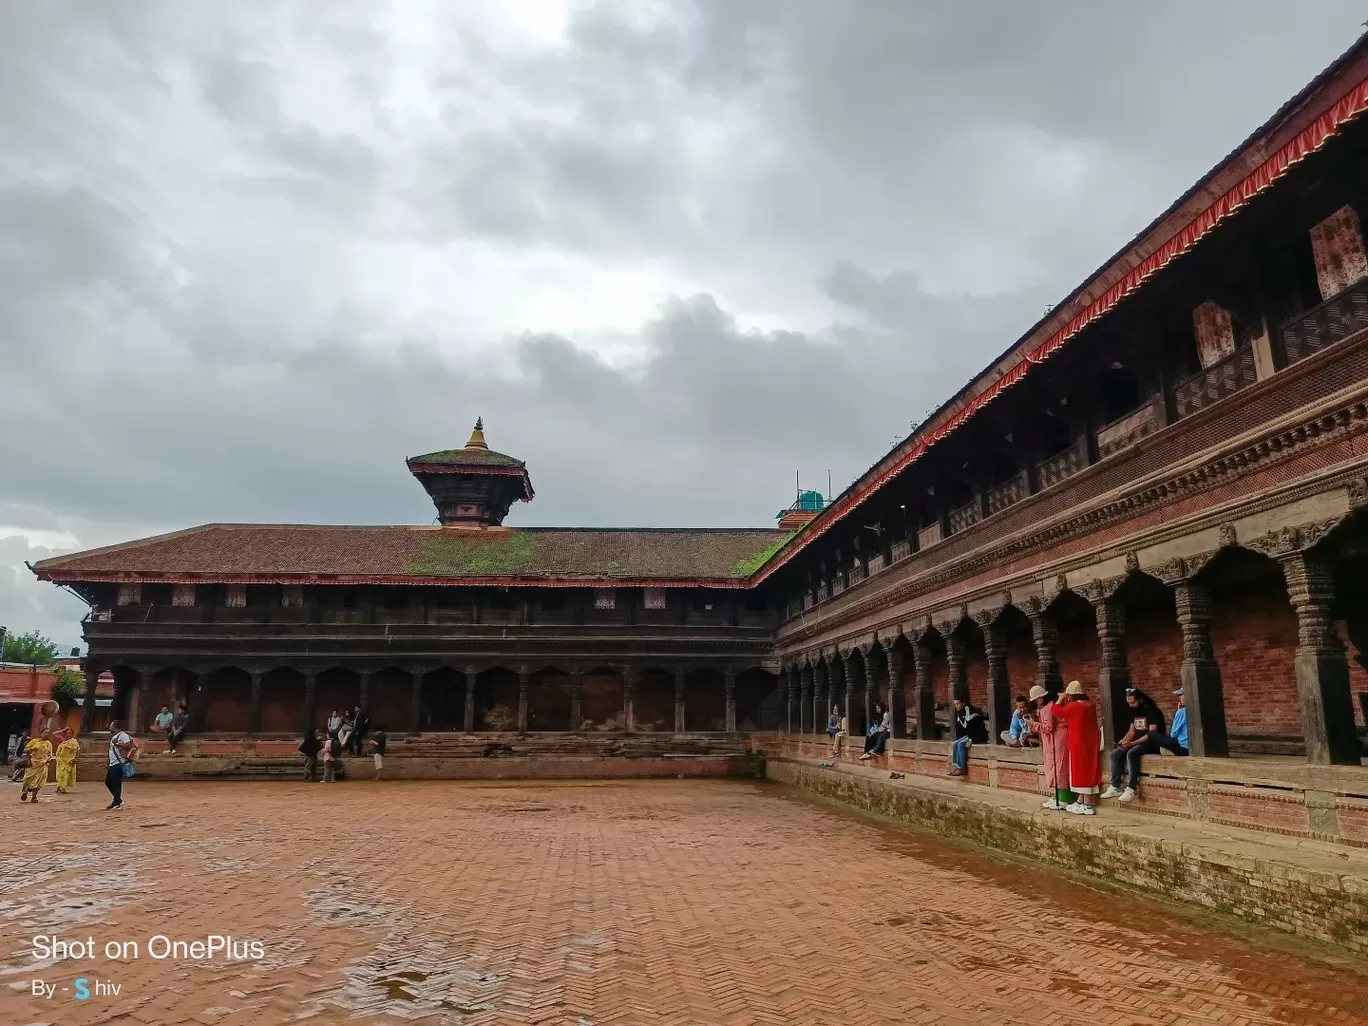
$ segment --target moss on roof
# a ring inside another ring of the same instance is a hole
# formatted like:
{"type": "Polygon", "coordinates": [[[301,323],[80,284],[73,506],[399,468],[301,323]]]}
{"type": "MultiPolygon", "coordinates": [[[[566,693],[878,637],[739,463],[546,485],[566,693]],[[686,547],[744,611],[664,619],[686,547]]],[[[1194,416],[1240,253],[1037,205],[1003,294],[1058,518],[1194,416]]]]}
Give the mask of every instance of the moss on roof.
{"type": "Polygon", "coordinates": [[[755,573],[786,544],[792,535],[787,532],[763,550],[745,559],[740,560],[731,570],[730,576],[737,577],[748,577],[755,573]]]}
{"type": "Polygon", "coordinates": [[[469,448],[444,450],[410,458],[407,462],[411,466],[419,464],[430,464],[450,466],[477,466],[524,467],[524,462],[493,450],[473,447],[469,448]]]}

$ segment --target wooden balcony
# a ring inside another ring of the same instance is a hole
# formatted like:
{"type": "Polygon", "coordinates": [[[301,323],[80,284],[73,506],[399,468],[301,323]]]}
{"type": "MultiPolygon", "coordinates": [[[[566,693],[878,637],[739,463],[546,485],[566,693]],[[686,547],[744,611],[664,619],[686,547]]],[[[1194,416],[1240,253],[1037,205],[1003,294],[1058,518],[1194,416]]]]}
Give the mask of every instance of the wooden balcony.
{"type": "Polygon", "coordinates": [[[1285,322],[1280,329],[1280,335],[1289,366],[1368,327],[1368,279],[1358,282],[1315,307],[1285,322]]]}
{"type": "Polygon", "coordinates": [[[1080,438],[1066,449],[1046,459],[1035,465],[1036,479],[1041,490],[1046,489],[1072,476],[1087,466],[1086,449],[1086,438],[1080,438]]]}
{"type": "Polygon", "coordinates": [[[1014,477],[988,490],[985,499],[989,516],[996,514],[1027,497],[1030,493],[1027,471],[1022,471],[1014,477]]]}
{"type": "Polygon", "coordinates": [[[917,533],[919,550],[924,550],[942,541],[944,536],[941,523],[938,521],[928,526],[920,529],[917,533]]]}
{"type": "Polygon", "coordinates": [[[1145,437],[1155,432],[1160,427],[1160,421],[1156,413],[1154,402],[1151,401],[1122,417],[1098,429],[1096,436],[1099,459],[1103,459],[1129,448],[1145,437]]]}
{"type": "Polygon", "coordinates": [[[1252,347],[1244,347],[1225,359],[1177,384],[1174,390],[1176,412],[1179,419],[1215,403],[1257,380],[1252,347]]]}
{"type": "Polygon", "coordinates": [[[911,547],[910,542],[906,539],[893,542],[891,549],[892,562],[897,562],[911,555],[911,547]]]}
{"type": "Polygon", "coordinates": [[[951,534],[959,533],[979,522],[982,518],[982,507],[980,498],[976,497],[968,503],[950,512],[948,516],[949,526],[951,534]]]}

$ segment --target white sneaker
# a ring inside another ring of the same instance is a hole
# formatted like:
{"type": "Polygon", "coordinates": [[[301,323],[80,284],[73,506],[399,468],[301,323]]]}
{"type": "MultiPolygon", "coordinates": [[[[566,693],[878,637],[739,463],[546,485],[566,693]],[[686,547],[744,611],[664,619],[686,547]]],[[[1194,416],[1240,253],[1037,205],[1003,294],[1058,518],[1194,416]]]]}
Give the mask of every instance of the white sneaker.
{"type": "Polygon", "coordinates": [[[1088,816],[1095,815],[1095,810],[1090,806],[1085,805],[1079,802],[1076,802],[1066,807],[1066,811],[1071,814],[1088,816]]]}
{"type": "Polygon", "coordinates": [[[1055,798],[1050,798],[1042,804],[1042,808],[1049,810],[1063,810],[1067,807],[1061,803],[1055,798]]]}
{"type": "Polygon", "coordinates": [[[1124,793],[1113,786],[1109,786],[1107,790],[1099,796],[1103,799],[1114,799],[1119,797],[1124,793]]]}
{"type": "Polygon", "coordinates": [[[1137,792],[1133,789],[1127,786],[1119,795],[1117,800],[1122,803],[1127,803],[1132,802],[1137,796],[1137,792]]]}

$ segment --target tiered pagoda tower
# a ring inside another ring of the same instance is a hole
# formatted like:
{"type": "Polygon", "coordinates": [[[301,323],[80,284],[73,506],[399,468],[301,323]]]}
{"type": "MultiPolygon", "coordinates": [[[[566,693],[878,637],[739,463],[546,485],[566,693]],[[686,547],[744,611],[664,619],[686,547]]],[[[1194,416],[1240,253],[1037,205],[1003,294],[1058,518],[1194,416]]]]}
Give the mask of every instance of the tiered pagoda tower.
{"type": "Polygon", "coordinates": [[[500,528],[514,501],[530,501],[534,494],[524,462],[489,448],[484,436],[482,418],[478,418],[468,442],[460,449],[438,451],[408,459],[406,465],[427,491],[437,509],[439,521],[443,526],[472,529],[500,528]]]}

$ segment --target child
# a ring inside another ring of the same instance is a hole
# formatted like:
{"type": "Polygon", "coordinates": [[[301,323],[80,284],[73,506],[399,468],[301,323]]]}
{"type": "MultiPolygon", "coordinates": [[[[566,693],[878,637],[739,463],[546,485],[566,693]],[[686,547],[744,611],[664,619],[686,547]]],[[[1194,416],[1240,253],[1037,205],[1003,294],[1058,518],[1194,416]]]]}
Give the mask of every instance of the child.
{"type": "Polygon", "coordinates": [[[377,723],[371,733],[371,740],[373,744],[374,779],[378,779],[383,768],[387,740],[384,729],[377,723]]]}

